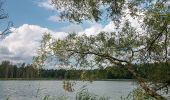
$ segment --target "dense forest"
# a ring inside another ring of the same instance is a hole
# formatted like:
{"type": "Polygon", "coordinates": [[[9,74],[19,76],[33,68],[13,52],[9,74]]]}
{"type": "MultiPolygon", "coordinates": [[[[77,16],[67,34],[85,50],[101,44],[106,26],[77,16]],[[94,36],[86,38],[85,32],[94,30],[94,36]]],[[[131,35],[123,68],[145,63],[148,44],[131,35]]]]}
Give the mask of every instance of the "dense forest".
{"type": "MultiPolygon", "coordinates": [[[[89,70],[82,70],[72,69],[68,70],[66,69],[39,69],[30,64],[24,64],[24,63],[19,66],[15,65],[8,61],[3,61],[0,65],[0,78],[3,79],[11,78],[30,79],[80,79],[89,80],[112,79],[131,79],[133,78],[131,74],[128,71],[122,67],[115,66],[111,66],[106,68],[97,69],[89,70]]],[[[146,79],[159,81],[163,82],[169,80],[168,78],[170,78],[170,69],[167,64],[163,63],[158,63],[160,64],[154,63],[156,64],[147,64],[135,65],[133,66],[136,70],[141,76],[142,77],[146,79]]]]}
{"type": "Polygon", "coordinates": [[[0,65],[0,78],[44,78],[65,79],[130,79],[132,78],[130,74],[125,70],[121,68],[117,67],[110,67],[103,69],[85,70],[79,70],[73,69],[69,70],[63,69],[39,69],[30,64],[24,64],[24,63],[19,66],[13,64],[8,61],[3,61],[0,65]]]}

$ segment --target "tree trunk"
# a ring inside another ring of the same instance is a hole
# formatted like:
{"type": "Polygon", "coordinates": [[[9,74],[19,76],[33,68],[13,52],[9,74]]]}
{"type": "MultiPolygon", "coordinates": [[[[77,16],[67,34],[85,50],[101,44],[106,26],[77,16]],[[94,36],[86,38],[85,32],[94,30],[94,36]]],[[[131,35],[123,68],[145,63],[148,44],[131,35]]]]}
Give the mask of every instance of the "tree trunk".
{"type": "Polygon", "coordinates": [[[155,93],[157,92],[151,89],[147,86],[145,81],[140,77],[141,76],[137,74],[134,70],[131,64],[128,64],[127,68],[129,72],[133,75],[136,80],[142,88],[142,90],[143,88],[145,92],[151,96],[158,100],[168,100],[166,98],[157,93],[155,93]]]}

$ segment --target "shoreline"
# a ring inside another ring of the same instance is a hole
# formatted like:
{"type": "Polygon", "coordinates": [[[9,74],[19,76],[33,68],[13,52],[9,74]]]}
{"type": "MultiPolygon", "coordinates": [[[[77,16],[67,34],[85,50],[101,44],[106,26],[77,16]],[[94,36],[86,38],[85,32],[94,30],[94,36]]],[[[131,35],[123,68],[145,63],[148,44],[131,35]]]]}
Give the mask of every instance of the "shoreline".
{"type": "Polygon", "coordinates": [[[134,79],[100,79],[88,80],[74,79],[62,79],[48,78],[31,78],[33,79],[27,78],[0,78],[0,81],[134,81],[134,79]]]}

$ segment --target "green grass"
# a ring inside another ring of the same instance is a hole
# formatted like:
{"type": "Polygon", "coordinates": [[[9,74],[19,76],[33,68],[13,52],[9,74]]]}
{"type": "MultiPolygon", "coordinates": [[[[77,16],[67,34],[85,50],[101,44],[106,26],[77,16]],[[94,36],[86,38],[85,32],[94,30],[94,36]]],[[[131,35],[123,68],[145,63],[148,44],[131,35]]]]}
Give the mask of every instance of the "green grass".
{"type": "MultiPolygon", "coordinates": [[[[104,97],[91,93],[86,89],[84,89],[82,90],[76,94],[75,100],[112,100],[108,97],[104,97]]],[[[53,97],[48,95],[44,97],[43,100],[71,100],[69,98],[65,96],[55,97],[53,97]]]]}

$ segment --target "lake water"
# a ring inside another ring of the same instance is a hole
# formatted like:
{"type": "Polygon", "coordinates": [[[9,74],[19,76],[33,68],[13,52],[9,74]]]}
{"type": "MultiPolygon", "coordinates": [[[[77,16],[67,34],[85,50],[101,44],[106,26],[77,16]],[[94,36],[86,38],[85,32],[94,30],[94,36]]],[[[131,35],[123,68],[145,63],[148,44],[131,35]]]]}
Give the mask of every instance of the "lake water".
{"type": "Polygon", "coordinates": [[[13,80],[15,81],[0,81],[0,100],[6,100],[7,98],[10,100],[42,100],[43,97],[50,95],[48,96],[54,97],[67,96],[68,98],[68,100],[75,100],[76,93],[82,90],[83,89],[87,89],[90,93],[94,93],[97,95],[108,97],[112,98],[110,99],[113,100],[120,100],[121,95],[122,96],[126,97],[136,86],[135,82],[131,81],[93,81],[92,83],[88,81],[83,81],[85,82],[79,81],[71,81],[72,84],[75,84],[72,87],[74,90],[71,92],[63,88],[64,86],[63,81],[44,80],[42,81],[19,81],[13,80]]]}

